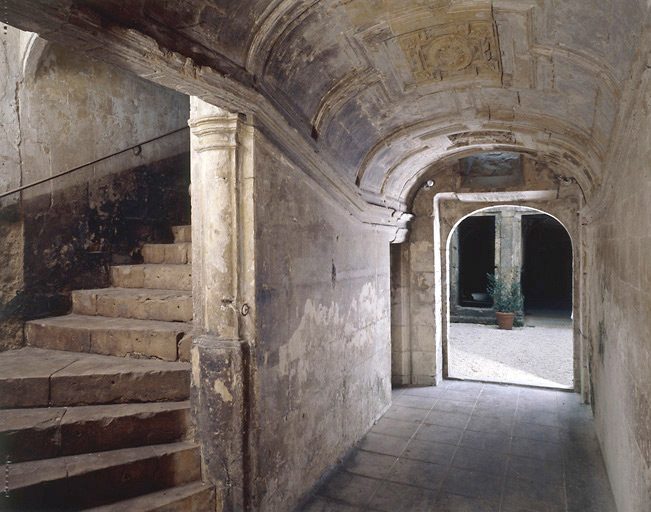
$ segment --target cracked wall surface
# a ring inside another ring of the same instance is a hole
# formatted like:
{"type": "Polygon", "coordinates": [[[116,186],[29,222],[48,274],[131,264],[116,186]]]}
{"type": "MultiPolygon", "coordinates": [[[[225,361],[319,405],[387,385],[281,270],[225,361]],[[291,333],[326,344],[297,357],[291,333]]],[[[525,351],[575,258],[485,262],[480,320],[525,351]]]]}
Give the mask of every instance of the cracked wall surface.
{"type": "Polygon", "coordinates": [[[588,322],[584,334],[590,343],[588,360],[593,390],[592,402],[599,438],[602,444],[605,461],[619,511],[645,510],[651,502],[651,365],[651,345],[649,341],[651,326],[651,190],[651,74],[646,55],[641,55],[627,98],[625,120],[618,135],[617,149],[607,163],[608,168],[617,168],[622,176],[612,183],[605,206],[587,226],[586,243],[586,306],[588,322]]]}
{"type": "Polygon", "coordinates": [[[258,449],[255,455],[258,477],[255,494],[259,502],[259,510],[290,510],[299,498],[314,485],[323,472],[359,439],[390,404],[389,238],[386,233],[362,224],[331,204],[321,192],[301,176],[301,171],[287,161],[282,152],[261,138],[256,144],[256,254],[256,298],[258,325],[257,359],[258,449]]]}
{"type": "MultiPolygon", "coordinates": [[[[9,196],[0,200],[0,306],[0,351],[18,347],[23,344],[22,322],[16,317],[20,309],[23,284],[23,224],[20,218],[20,210],[17,198],[9,196]]],[[[17,98],[19,87],[19,78],[20,44],[21,32],[8,26],[7,34],[0,39],[0,193],[19,187],[21,180],[19,112],[19,105],[17,98]]]]}

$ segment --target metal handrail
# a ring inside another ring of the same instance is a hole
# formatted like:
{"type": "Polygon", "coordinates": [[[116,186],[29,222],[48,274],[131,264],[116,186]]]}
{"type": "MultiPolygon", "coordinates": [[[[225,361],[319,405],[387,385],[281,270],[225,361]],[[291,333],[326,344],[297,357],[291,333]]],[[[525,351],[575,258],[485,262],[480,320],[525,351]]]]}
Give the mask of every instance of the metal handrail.
{"type": "Polygon", "coordinates": [[[97,159],[79,166],[56,174],[29,184],[5,192],[0,194],[0,198],[19,192],[66,175],[108,159],[114,156],[136,149],[142,149],[141,146],[185,130],[190,127],[186,126],[145,141],[111,154],[97,159]]]}

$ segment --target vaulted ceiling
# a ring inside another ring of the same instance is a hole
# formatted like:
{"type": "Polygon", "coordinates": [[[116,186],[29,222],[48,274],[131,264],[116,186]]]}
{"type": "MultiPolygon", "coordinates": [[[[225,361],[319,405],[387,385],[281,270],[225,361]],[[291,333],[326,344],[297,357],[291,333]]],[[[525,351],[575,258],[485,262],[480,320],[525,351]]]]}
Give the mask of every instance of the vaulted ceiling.
{"type": "Polygon", "coordinates": [[[618,106],[644,26],[648,8],[644,0],[170,0],[102,0],[74,1],[9,0],[9,23],[130,69],[147,77],[195,94],[216,87],[230,94],[216,92],[228,105],[239,93],[242,100],[238,108],[255,110],[256,98],[263,98],[330,163],[334,171],[369,202],[377,204],[401,204],[411,188],[439,162],[478,152],[498,150],[528,153],[575,177],[588,193],[599,185],[601,168],[615,125],[618,106]],[[162,58],[141,44],[143,40],[154,41],[162,53],[186,59],[175,75],[162,80],[152,64],[162,58]],[[183,83],[209,75],[203,70],[212,70],[220,79],[193,86],[183,83]]]}

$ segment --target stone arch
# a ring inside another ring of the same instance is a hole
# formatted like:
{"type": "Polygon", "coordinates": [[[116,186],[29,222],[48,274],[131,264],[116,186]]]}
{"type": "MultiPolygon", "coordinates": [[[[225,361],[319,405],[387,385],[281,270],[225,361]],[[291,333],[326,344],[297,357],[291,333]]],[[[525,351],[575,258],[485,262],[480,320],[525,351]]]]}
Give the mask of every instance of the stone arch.
{"type": "Polygon", "coordinates": [[[586,356],[581,334],[582,311],[580,297],[582,284],[580,249],[580,225],[577,214],[579,205],[575,197],[557,198],[554,192],[526,192],[520,193],[496,192],[483,194],[437,194],[434,200],[434,238],[435,264],[439,269],[441,277],[439,288],[435,293],[435,304],[434,309],[437,313],[435,319],[436,331],[441,333],[437,338],[437,352],[440,348],[441,362],[441,377],[447,376],[447,349],[450,313],[449,294],[449,249],[451,237],[455,229],[463,220],[477,212],[496,206],[517,206],[526,207],[550,216],[560,223],[568,234],[572,248],[573,283],[572,291],[573,338],[573,360],[574,390],[587,396],[587,383],[583,379],[586,356]],[[445,208],[441,208],[442,203],[446,203],[445,208]]]}
{"type": "Polygon", "coordinates": [[[39,37],[38,34],[32,33],[34,34],[30,34],[25,44],[24,50],[21,62],[22,75],[23,79],[33,79],[41,63],[41,60],[46,50],[51,44],[47,41],[39,37]]]}

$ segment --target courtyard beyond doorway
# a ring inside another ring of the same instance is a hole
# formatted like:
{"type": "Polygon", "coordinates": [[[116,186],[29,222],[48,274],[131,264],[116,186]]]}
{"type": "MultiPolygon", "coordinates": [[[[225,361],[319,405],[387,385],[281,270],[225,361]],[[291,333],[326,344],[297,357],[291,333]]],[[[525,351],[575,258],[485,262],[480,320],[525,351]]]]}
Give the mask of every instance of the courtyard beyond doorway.
{"type": "Polygon", "coordinates": [[[455,378],[499,382],[554,388],[573,388],[573,363],[572,321],[568,312],[560,311],[536,310],[526,315],[523,327],[516,327],[511,331],[498,330],[496,325],[486,325],[463,323],[450,323],[448,354],[449,352],[448,377],[455,378]]]}

